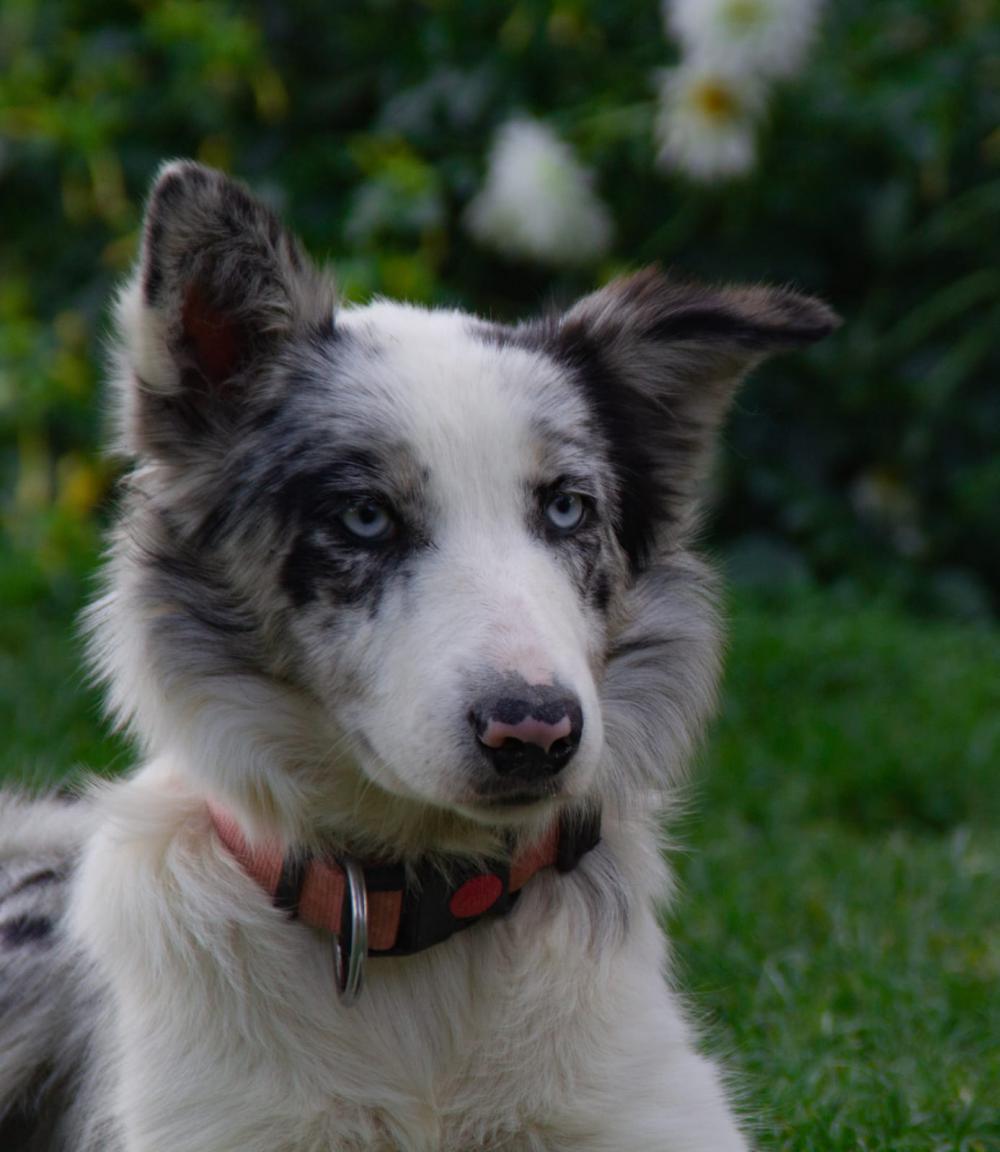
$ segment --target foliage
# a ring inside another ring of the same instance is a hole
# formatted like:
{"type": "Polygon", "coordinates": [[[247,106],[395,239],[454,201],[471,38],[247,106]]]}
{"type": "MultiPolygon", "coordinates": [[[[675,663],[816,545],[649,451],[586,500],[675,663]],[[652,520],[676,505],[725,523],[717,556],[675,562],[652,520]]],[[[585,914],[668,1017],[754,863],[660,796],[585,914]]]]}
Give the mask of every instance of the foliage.
{"type": "Polygon", "coordinates": [[[184,153],[232,170],[284,210],[318,256],[333,257],[349,298],[379,292],[439,303],[458,302],[505,318],[572,297],[622,267],[659,260],[699,276],[793,281],[832,300],[846,318],[842,333],[808,355],[774,363],[750,385],[729,429],[727,462],[719,478],[717,531],[772,581],[787,573],[892,587],[924,606],[981,614],[1000,588],[1000,393],[995,384],[1000,368],[1000,134],[999,29],[990,0],[844,0],[830,5],[810,65],[775,92],[755,177],[705,187],[656,170],[656,75],[672,58],[656,0],[523,0],[511,6],[381,0],[342,3],[207,0],[8,0],[0,9],[0,444],[4,526],[22,551],[36,550],[54,575],[88,539],[110,477],[95,461],[104,301],[135,253],[143,192],[160,159],[184,153]],[[547,120],[592,169],[615,222],[616,248],[598,267],[555,272],[495,255],[468,236],[462,217],[480,185],[493,132],[514,115],[547,120]]]}

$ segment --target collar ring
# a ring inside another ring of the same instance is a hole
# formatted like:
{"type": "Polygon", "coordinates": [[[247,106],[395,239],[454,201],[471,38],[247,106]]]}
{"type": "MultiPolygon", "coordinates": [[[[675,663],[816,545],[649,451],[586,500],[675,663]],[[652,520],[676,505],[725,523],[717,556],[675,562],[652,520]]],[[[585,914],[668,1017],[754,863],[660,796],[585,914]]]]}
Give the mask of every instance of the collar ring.
{"type": "Polygon", "coordinates": [[[357,1001],[363,987],[365,963],[368,951],[368,913],[367,892],[363,867],[355,860],[346,856],[340,862],[346,880],[345,897],[349,908],[348,931],[333,934],[334,973],[337,989],[341,1003],[347,1008],[357,1001]]]}

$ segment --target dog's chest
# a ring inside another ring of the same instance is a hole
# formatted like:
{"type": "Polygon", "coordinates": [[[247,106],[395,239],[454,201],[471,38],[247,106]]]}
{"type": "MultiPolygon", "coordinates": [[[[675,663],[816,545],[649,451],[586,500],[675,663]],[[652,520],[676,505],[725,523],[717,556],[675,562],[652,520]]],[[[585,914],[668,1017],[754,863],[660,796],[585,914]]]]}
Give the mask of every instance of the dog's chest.
{"type": "MultiPolygon", "coordinates": [[[[537,1133],[576,1102],[580,1085],[594,1082],[594,1070],[607,1064],[619,999],[633,981],[621,979],[622,965],[633,970],[637,923],[623,936],[622,919],[597,876],[611,864],[597,852],[568,877],[547,869],[530,882],[509,918],[481,923],[414,957],[369,960],[367,986],[356,1006],[344,1008],[336,993],[331,939],[289,919],[216,847],[202,818],[184,838],[125,837],[119,827],[93,838],[78,875],[74,922],[113,999],[120,1117],[136,1148],[266,1152],[489,1152],[548,1147],[537,1133]]],[[[643,968],[657,972],[657,956],[643,968]]]]}
{"type": "MultiPolygon", "coordinates": [[[[315,1031],[306,1048],[317,1047],[326,1057],[314,1065],[316,1098],[328,1100],[330,1129],[355,1128],[354,1143],[332,1145],[362,1152],[380,1152],[402,1148],[440,1152],[538,1147],[523,1134],[543,1124],[561,1102],[569,1099],[582,1066],[594,1049],[591,976],[562,946],[557,923],[532,935],[524,922],[479,925],[460,938],[406,961],[381,960],[370,963],[368,987],[357,1006],[343,1010],[332,993],[313,1017],[315,1031]]],[[[303,1140],[302,1149],[317,1147],[311,1137],[303,1140]]],[[[304,1068],[294,1072],[300,1087],[304,1068]]]]}

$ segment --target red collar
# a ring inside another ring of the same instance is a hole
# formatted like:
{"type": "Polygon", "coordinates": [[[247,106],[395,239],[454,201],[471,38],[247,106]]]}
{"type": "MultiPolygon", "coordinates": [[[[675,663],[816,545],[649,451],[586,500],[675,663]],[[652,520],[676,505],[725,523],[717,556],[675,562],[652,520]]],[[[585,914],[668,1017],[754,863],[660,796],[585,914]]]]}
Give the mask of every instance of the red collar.
{"type": "MultiPolygon", "coordinates": [[[[449,869],[446,877],[435,864],[419,865],[407,875],[402,864],[361,864],[367,898],[367,955],[407,955],[427,949],[488,915],[504,915],[510,910],[524,885],[538,872],[552,865],[562,872],[570,871],[600,841],[600,813],[581,818],[564,816],[542,841],[518,853],[507,863],[471,865],[464,861],[449,869]]],[[[332,857],[303,857],[284,852],[277,843],[251,845],[231,815],[212,804],[208,806],[217,836],[247,874],[269,894],[273,903],[311,926],[339,937],[347,927],[347,875],[342,864],[332,857]]]]}

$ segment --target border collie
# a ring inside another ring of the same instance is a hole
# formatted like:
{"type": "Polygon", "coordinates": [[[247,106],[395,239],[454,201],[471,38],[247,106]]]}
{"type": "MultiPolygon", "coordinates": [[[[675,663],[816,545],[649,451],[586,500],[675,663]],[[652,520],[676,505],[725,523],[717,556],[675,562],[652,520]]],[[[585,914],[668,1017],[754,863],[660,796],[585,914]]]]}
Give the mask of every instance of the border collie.
{"type": "Polygon", "coordinates": [[[94,661],[116,720],[142,748],[136,771],[73,802],[7,797],[0,809],[0,1104],[7,1148],[108,1152],[730,1152],[747,1148],[716,1064],[701,1053],[669,976],[668,950],[657,915],[671,884],[659,847],[662,821],[713,706],[720,659],[714,577],[690,549],[711,444],[740,378],[772,352],[809,345],[836,324],[825,305],[782,288],[693,286],[650,269],[614,281],[562,313],[515,326],[385,301],[340,308],[332,281],[245,187],[193,162],[164,167],[149,196],[138,268],[118,299],[114,371],[115,449],[130,462],[99,598],[87,617],[94,661]]]}

